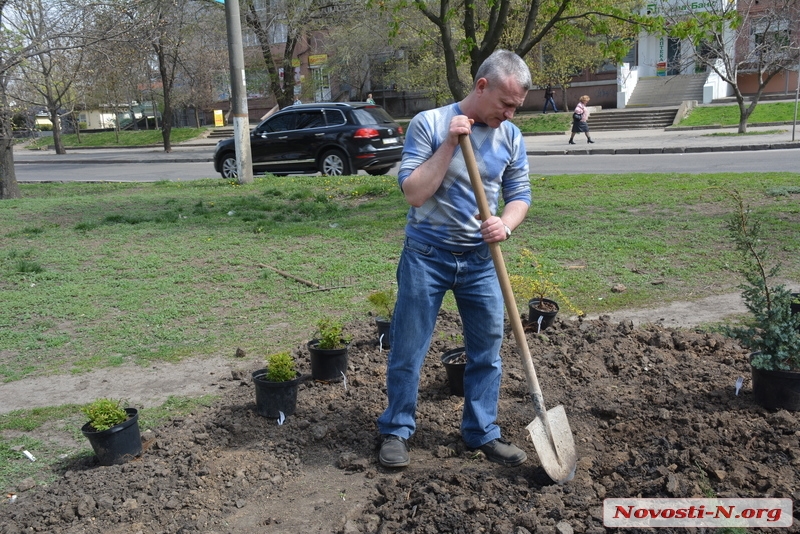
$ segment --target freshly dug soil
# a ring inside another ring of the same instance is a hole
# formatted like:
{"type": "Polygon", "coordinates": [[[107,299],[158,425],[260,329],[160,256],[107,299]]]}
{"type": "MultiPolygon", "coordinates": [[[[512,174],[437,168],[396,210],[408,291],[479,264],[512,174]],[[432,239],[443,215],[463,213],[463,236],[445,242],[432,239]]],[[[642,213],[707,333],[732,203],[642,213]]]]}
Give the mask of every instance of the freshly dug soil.
{"type": "MultiPolygon", "coordinates": [[[[9,488],[18,498],[0,505],[0,533],[286,533],[476,533],[499,534],[604,532],[601,504],[606,497],[778,497],[800,500],[800,414],[783,411],[771,413],[754,405],[745,350],[720,335],[608,320],[557,321],[544,335],[527,334],[547,406],[564,405],[574,437],[579,459],[575,479],[563,485],[553,484],[542,469],[525,427],[535,416],[511,331],[503,347],[504,373],[499,423],[506,437],[527,451],[529,460],[518,468],[503,468],[464,448],[458,432],[463,398],[450,396],[440,354],[455,347],[462,329],[457,315],[442,313],[422,375],[418,407],[418,432],[410,439],[412,462],[408,468],[393,471],[378,465],[376,419],[385,407],[385,350],[380,352],[374,323],[370,320],[346,327],[354,337],[350,348],[347,381],[336,383],[305,382],[299,391],[297,411],[283,425],[256,415],[250,372],[259,367],[236,369],[223,382],[222,398],[213,406],[143,434],[145,449],[141,458],[121,466],[100,467],[93,458],[69,461],[53,483],[44,486],[9,488]],[[735,382],[744,376],[743,389],[735,395],[735,382]]],[[[310,371],[308,351],[303,344],[296,349],[303,373],[310,371]]],[[[793,532],[797,532],[800,511],[795,507],[793,532]]]]}

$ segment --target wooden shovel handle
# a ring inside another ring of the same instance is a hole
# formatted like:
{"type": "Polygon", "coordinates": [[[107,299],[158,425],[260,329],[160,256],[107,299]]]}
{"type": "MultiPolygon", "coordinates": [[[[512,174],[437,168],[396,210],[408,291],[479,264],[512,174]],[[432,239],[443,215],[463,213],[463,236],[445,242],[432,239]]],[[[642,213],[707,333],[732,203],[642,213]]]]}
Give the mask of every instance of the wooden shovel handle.
{"type": "MultiPolygon", "coordinates": [[[[489,243],[490,250],[517,346],[522,356],[524,370],[533,402],[536,415],[541,418],[548,433],[551,432],[542,393],[539,385],[527,340],[511,286],[503,257],[498,242],[489,243]]],[[[470,140],[468,135],[461,135],[459,141],[479,210],[481,221],[487,220],[491,215],[483,184],[480,175],[470,140]]]]}

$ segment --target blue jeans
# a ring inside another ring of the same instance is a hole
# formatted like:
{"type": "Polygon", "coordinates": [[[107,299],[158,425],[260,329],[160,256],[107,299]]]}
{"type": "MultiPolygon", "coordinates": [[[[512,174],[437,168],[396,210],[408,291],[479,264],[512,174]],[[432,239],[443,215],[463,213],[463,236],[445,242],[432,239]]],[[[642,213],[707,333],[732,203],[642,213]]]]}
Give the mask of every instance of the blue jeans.
{"type": "Polygon", "coordinates": [[[554,101],[553,97],[550,97],[545,100],[545,102],[542,113],[543,112],[544,113],[547,111],[548,105],[552,106],[553,112],[557,112],[558,110],[554,101]]]}
{"type": "Polygon", "coordinates": [[[454,253],[407,238],[397,269],[398,293],[390,330],[390,351],[388,356],[387,379],[388,407],[377,421],[380,434],[392,434],[408,439],[416,429],[415,418],[421,368],[429,348],[440,306],[447,290],[453,291],[462,321],[467,357],[464,379],[465,398],[461,426],[462,438],[468,447],[476,448],[501,436],[496,421],[502,371],[499,353],[503,339],[504,303],[488,246],[484,244],[469,252],[454,253]]]}

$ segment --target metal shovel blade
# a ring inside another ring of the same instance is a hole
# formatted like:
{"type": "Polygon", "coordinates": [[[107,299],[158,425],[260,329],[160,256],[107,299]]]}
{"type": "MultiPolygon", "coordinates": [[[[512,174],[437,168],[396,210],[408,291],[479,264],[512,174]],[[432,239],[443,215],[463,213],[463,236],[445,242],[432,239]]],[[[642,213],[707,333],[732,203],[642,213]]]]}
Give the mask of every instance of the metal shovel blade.
{"type": "Polygon", "coordinates": [[[526,427],[530,434],[536,451],[542,466],[549,477],[558,484],[570,481],[574,477],[577,461],[577,456],[572,433],[563,406],[559,405],[547,411],[547,421],[553,436],[551,441],[544,423],[538,416],[526,427]]]}

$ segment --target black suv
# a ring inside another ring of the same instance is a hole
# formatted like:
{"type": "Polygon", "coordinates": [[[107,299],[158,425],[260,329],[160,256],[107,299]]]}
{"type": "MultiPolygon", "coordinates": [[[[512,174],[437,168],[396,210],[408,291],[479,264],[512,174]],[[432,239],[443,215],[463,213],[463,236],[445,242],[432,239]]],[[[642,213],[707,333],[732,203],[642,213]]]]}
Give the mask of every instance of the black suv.
{"type": "MultiPolygon", "coordinates": [[[[270,172],[274,174],[305,173],[320,172],[324,175],[347,175],[357,173],[360,168],[372,175],[385,174],[400,160],[404,141],[403,130],[381,106],[363,103],[319,103],[288,106],[263,121],[251,131],[250,140],[254,173],[270,172]]],[[[234,138],[221,140],[216,146],[214,156],[215,170],[225,178],[236,178],[237,170],[234,138]]]]}

